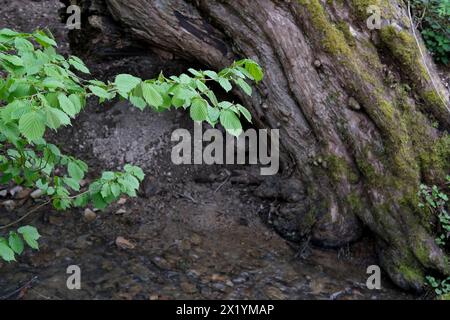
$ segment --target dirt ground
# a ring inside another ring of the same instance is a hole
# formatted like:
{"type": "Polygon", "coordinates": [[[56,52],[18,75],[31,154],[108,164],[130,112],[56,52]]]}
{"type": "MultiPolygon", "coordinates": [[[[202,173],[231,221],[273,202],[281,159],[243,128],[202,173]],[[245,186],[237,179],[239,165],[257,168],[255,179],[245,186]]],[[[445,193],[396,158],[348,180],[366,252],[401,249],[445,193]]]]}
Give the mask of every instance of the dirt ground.
{"type": "MultiPolygon", "coordinates": [[[[83,215],[84,209],[59,212],[47,208],[27,219],[26,223],[35,225],[42,235],[41,248],[38,252],[28,252],[15,263],[0,263],[0,299],[407,299],[415,297],[395,289],[388,279],[383,278],[381,290],[369,291],[365,284],[367,279],[366,268],[376,262],[369,241],[350,246],[345,250],[320,250],[311,246],[291,243],[279,236],[273,229],[267,214],[277,204],[256,197],[253,192],[257,187],[248,177],[254,176],[256,168],[241,166],[174,165],[169,158],[173,144],[170,140],[171,132],[178,127],[192,130],[192,122],[182,112],[153,113],[149,110],[142,112],[121,101],[101,107],[92,101],[73,126],[50,138],[65,151],[87,161],[91,167],[91,179],[103,169],[117,169],[128,163],[142,166],[147,177],[139,197],[114,204],[103,212],[96,212],[95,221],[87,222],[83,215]],[[82,290],[68,290],[66,285],[67,275],[66,270],[69,265],[78,265],[82,269],[82,290]],[[115,242],[120,236],[132,243],[134,248],[121,249],[115,242]]],[[[56,0],[29,1],[21,0],[0,0],[0,26],[26,31],[39,27],[48,27],[55,34],[63,53],[70,53],[66,31],[56,12],[62,7],[56,0]]],[[[103,78],[118,72],[126,72],[153,77],[161,69],[167,72],[181,70],[183,65],[169,67],[157,59],[135,58],[121,59],[112,58],[105,62],[87,61],[96,76],[103,78]]],[[[1,208],[0,225],[7,223],[14,217],[1,208]]],[[[30,199],[24,206],[33,205],[30,199]]]]}

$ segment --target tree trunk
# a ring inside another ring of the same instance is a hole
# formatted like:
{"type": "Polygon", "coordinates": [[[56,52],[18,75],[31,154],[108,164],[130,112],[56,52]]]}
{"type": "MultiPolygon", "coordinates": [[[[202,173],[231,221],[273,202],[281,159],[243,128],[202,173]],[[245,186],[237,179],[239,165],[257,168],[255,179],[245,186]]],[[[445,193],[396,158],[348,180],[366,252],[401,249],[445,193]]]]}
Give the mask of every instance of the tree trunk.
{"type": "Polygon", "coordinates": [[[422,289],[425,270],[435,270],[450,276],[450,266],[446,255],[435,243],[431,228],[433,218],[418,209],[417,191],[420,183],[439,183],[449,171],[449,139],[447,132],[450,125],[449,99],[436,74],[433,64],[427,55],[425,66],[410,27],[406,5],[398,0],[350,0],[332,1],[310,0],[128,0],[82,0],[82,30],[72,32],[72,40],[88,55],[137,46],[168,53],[218,70],[236,59],[246,57],[256,59],[265,70],[265,79],[258,85],[252,98],[236,93],[251,110],[258,127],[280,128],[280,139],[285,152],[284,173],[300,180],[307,188],[307,205],[286,204],[286,212],[292,212],[300,233],[310,232],[314,242],[336,248],[357,239],[364,224],[376,237],[380,262],[395,283],[406,289],[422,289]],[[371,3],[381,7],[382,28],[378,30],[368,30],[366,9],[371,3]]]}

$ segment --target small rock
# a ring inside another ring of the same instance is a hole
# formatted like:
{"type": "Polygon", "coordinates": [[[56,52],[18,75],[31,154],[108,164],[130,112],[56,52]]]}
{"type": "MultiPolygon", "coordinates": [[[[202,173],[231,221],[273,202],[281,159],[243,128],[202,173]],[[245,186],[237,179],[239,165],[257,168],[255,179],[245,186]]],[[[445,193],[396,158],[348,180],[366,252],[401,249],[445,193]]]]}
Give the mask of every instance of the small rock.
{"type": "Polygon", "coordinates": [[[320,68],[322,65],[320,61],[321,60],[316,59],[314,62],[314,66],[317,68],[320,68]]]}
{"type": "Polygon", "coordinates": [[[348,106],[353,110],[357,111],[361,109],[361,107],[357,100],[355,98],[351,97],[350,97],[348,101],[348,106]]]}
{"type": "Polygon", "coordinates": [[[115,243],[119,248],[124,249],[133,249],[137,246],[131,242],[123,237],[120,236],[116,238],[115,243]]]}
{"type": "Polygon", "coordinates": [[[124,205],[127,201],[127,199],[125,198],[120,198],[117,202],[117,204],[122,205],[124,205]]]}
{"type": "Polygon", "coordinates": [[[123,208],[120,209],[115,212],[116,215],[121,215],[127,213],[127,211],[123,208]]]}
{"type": "Polygon", "coordinates": [[[43,191],[39,189],[36,190],[30,193],[31,198],[35,199],[39,198],[43,195],[43,191]]]}
{"type": "Polygon", "coordinates": [[[191,283],[187,282],[181,282],[180,286],[182,290],[186,293],[193,293],[197,292],[197,289],[195,285],[191,283]]]}
{"type": "Polygon", "coordinates": [[[23,191],[23,188],[20,186],[15,186],[14,188],[10,189],[9,193],[10,193],[12,197],[15,197],[16,195],[17,194],[22,191],[23,191]]]}
{"type": "Polygon", "coordinates": [[[278,288],[274,287],[268,287],[265,291],[266,296],[270,299],[273,300],[284,300],[286,299],[286,295],[283,294],[278,288]]]}
{"type": "Polygon", "coordinates": [[[16,192],[15,198],[18,199],[24,199],[29,197],[32,191],[31,189],[26,188],[22,190],[17,193],[16,192]]]}
{"type": "Polygon", "coordinates": [[[92,222],[96,220],[96,214],[95,212],[88,208],[86,208],[84,212],[84,213],[83,217],[86,222],[92,222]]]}
{"type": "Polygon", "coordinates": [[[6,200],[8,201],[4,201],[2,204],[5,208],[6,210],[10,212],[14,210],[16,207],[16,202],[13,200],[6,200]]]}
{"type": "Polygon", "coordinates": [[[213,281],[217,281],[224,282],[228,280],[226,276],[221,275],[217,274],[213,274],[211,277],[212,282],[213,281]]]}
{"type": "Polygon", "coordinates": [[[6,190],[1,190],[0,193],[0,197],[6,197],[8,193],[8,190],[4,189],[6,190]]]}

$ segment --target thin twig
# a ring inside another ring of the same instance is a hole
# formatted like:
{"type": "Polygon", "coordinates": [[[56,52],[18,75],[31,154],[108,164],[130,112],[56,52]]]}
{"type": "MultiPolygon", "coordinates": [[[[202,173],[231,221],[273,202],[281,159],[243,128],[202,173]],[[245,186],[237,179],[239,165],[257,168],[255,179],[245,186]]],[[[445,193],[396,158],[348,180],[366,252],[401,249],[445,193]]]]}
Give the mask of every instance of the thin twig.
{"type": "Polygon", "coordinates": [[[0,300],[5,300],[10,298],[14,295],[18,293],[24,289],[27,288],[29,288],[31,284],[37,280],[38,278],[37,276],[33,276],[29,281],[17,289],[10,293],[0,297],[0,300]]]}
{"type": "Polygon", "coordinates": [[[230,177],[229,175],[219,186],[215,189],[214,194],[216,193],[229,181],[230,177]]]}
{"type": "Polygon", "coordinates": [[[45,206],[51,202],[51,200],[49,200],[34,208],[18,219],[6,225],[2,226],[0,226],[0,230],[2,230],[10,227],[20,222],[41,208],[45,206]]]}

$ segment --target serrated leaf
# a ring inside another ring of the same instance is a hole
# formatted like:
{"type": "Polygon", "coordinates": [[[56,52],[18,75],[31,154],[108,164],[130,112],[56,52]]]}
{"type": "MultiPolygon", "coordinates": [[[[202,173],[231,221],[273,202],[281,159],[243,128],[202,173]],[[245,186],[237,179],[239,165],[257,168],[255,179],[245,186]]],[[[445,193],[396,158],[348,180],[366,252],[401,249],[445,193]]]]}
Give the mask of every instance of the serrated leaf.
{"type": "Polygon", "coordinates": [[[71,56],[68,61],[75,69],[83,73],[90,74],[90,72],[88,68],[87,68],[82,60],[75,56],[71,56]]]}
{"type": "Polygon", "coordinates": [[[18,233],[20,233],[23,237],[25,241],[31,248],[35,249],[39,249],[39,245],[38,245],[37,241],[40,237],[40,235],[35,227],[29,226],[25,226],[18,229],[18,233]]]}
{"type": "Polygon", "coordinates": [[[229,92],[232,88],[232,86],[229,80],[225,78],[219,78],[218,81],[222,88],[227,92],[229,92]]]}
{"type": "Polygon", "coordinates": [[[10,233],[8,241],[9,246],[15,253],[19,255],[22,254],[22,253],[24,249],[24,245],[23,241],[20,237],[16,232],[10,232],[10,233]]]}
{"type": "Polygon", "coordinates": [[[53,89],[60,88],[65,88],[64,83],[61,82],[61,81],[51,78],[47,78],[42,82],[42,86],[45,88],[53,89]]]}
{"type": "Polygon", "coordinates": [[[264,75],[264,74],[261,67],[255,62],[250,60],[250,61],[247,62],[245,66],[246,70],[250,73],[253,78],[257,83],[263,79],[264,75]]]}
{"type": "Polygon", "coordinates": [[[65,177],[64,179],[64,183],[68,186],[75,191],[79,191],[80,189],[80,185],[78,181],[72,178],[69,178],[65,177]]]}
{"type": "Polygon", "coordinates": [[[251,96],[252,94],[252,88],[242,79],[240,78],[236,80],[236,82],[239,86],[247,95],[251,96]]]}
{"type": "Polygon", "coordinates": [[[69,98],[75,108],[75,109],[78,114],[81,110],[83,106],[80,96],[76,94],[72,94],[67,98],[69,98]]]}
{"type": "Polygon", "coordinates": [[[125,95],[132,91],[137,85],[141,83],[141,79],[138,78],[128,74],[120,74],[116,76],[114,83],[119,91],[120,92],[125,95]]]}
{"type": "Polygon", "coordinates": [[[239,104],[237,104],[237,107],[241,114],[245,117],[247,121],[251,123],[252,121],[252,117],[250,111],[243,106],[239,104]]]}
{"type": "Polygon", "coordinates": [[[95,95],[100,98],[108,99],[110,98],[110,94],[104,89],[98,86],[94,85],[90,85],[89,87],[88,85],[89,90],[95,95]]]}
{"type": "Polygon", "coordinates": [[[35,112],[31,112],[22,116],[19,121],[19,130],[24,137],[29,141],[33,141],[42,138],[44,134],[45,130],[45,123],[43,117],[39,113],[35,112]]]}
{"type": "Polygon", "coordinates": [[[226,109],[221,111],[220,116],[220,122],[227,132],[229,132],[231,135],[238,136],[242,133],[242,126],[239,119],[233,111],[226,109]]]}
{"type": "Polygon", "coordinates": [[[152,84],[146,83],[142,83],[142,88],[143,96],[146,102],[150,105],[157,108],[163,104],[163,99],[162,97],[152,84]]]}
{"type": "Polygon", "coordinates": [[[0,256],[3,260],[8,262],[13,261],[15,261],[14,251],[12,250],[4,240],[2,242],[0,239],[0,256]]]}
{"type": "Polygon", "coordinates": [[[62,111],[56,108],[47,107],[45,108],[46,116],[46,123],[48,127],[55,130],[62,126],[68,125],[72,122],[70,122],[70,118],[62,111]]]}
{"type": "Polygon", "coordinates": [[[1,59],[10,63],[15,66],[19,66],[20,67],[24,65],[24,64],[21,58],[17,56],[13,55],[8,55],[1,53],[0,54],[0,59],[1,59]]]}
{"type": "Polygon", "coordinates": [[[29,41],[23,38],[16,38],[15,41],[15,47],[20,51],[33,51],[34,49],[34,48],[33,44],[29,41]]]}
{"type": "Polygon", "coordinates": [[[193,121],[203,121],[207,119],[208,117],[208,105],[207,101],[201,98],[196,98],[192,100],[192,103],[190,109],[190,115],[193,121]]]}
{"type": "Polygon", "coordinates": [[[111,193],[116,197],[118,197],[121,193],[121,189],[119,185],[115,183],[111,185],[111,193]]]}
{"type": "Polygon", "coordinates": [[[144,110],[147,105],[145,100],[142,98],[137,96],[131,95],[129,99],[130,103],[137,108],[141,110],[144,110]]]}
{"type": "Polygon", "coordinates": [[[82,180],[84,177],[84,172],[76,162],[72,161],[70,161],[67,167],[69,175],[73,178],[78,181],[82,180]]]}
{"type": "Polygon", "coordinates": [[[57,43],[43,32],[44,31],[38,31],[33,34],[33,35],[38,43],[42,45],[44,47],[53,46],[57,47],[57,43]]]}
{"type": "Polygon", "coordinates": [[[62,93],[58,95],[58,99],[60,106],[64,112],[70,116],[70,117],[74,118],[77,113],[76,107],[74,106],[72,102],[65,94],[62,93]]]}

